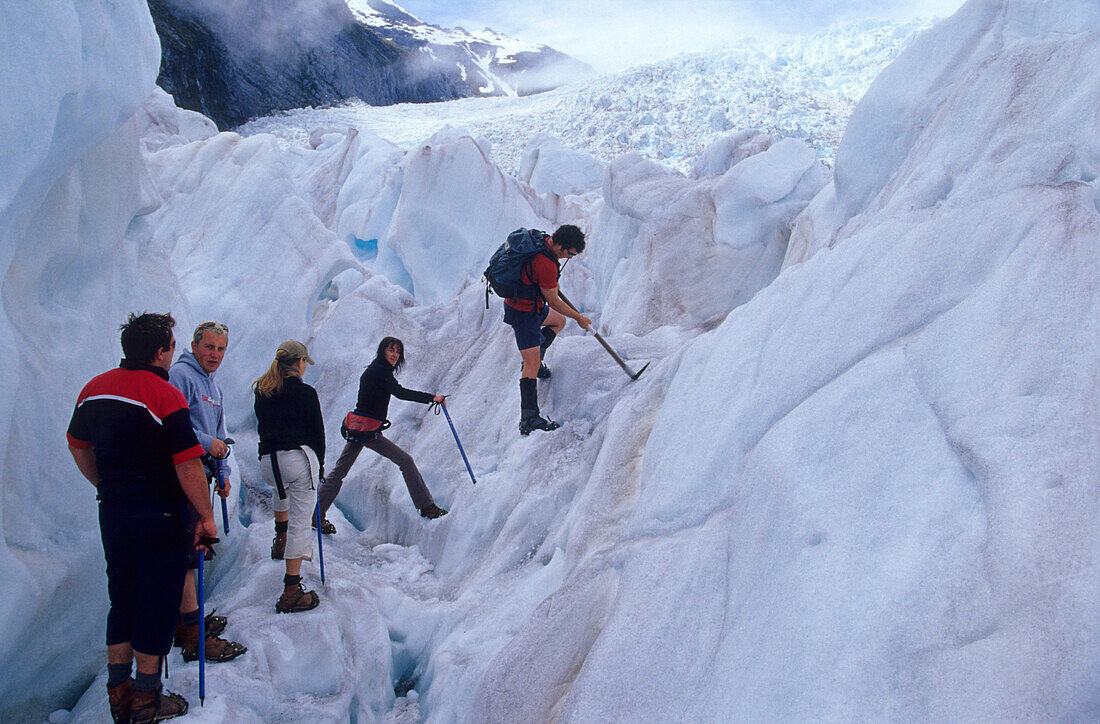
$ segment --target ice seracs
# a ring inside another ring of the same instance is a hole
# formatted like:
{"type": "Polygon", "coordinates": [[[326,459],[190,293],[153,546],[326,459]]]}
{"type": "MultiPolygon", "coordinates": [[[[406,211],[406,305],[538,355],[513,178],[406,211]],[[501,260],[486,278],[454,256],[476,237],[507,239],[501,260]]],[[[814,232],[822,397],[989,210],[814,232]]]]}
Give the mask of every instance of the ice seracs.
{"type": "Polygon", "coordinates": [[[540,193],[549,192],[562,196],[581,194],[598,189],[602,182],[604,165],[590,155],[570,148],[560,140],[548,134],[540,133],[530,139],[521,160],[518,178],[540,193]]]}

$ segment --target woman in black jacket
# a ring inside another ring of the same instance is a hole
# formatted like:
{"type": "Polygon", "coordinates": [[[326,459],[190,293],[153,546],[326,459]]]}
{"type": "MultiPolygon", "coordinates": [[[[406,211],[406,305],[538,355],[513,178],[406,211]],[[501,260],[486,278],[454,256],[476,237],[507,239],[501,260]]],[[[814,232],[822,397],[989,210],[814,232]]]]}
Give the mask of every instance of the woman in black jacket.
{"type": "Polygon", "coordinates": [[[290,340],[280,345],[269,370],[254,383],[255,401],[254,406],[258,425],[261,472],[276,492],[273,503],[276,532],[271,551],[272,559],[285,559],[284,590],[276,605],[277,612],[294,612],[310,610],[319,604],[319,595],[302,587],[300,572],[302,560],[312,560],[312,537],[309,524],[316,504],[314,482],[323,478],[325,439],[322,415],[316,391],[302,380],[307,364],[314,364],[304,344],[290,340]]]}
{"type": "Polygon", "coordinates": [[[435,503],[411,456],[392,442],[382,436],[382,432],[388,425],[386,418],[391,395],[403,400],[425,403],[442,402],[445,396],[405,389],[396,380],[394,374],[402,369],[405,363],[403,342],[395,337],[385,337],[380,341],[375,358],[361,376],[356,409],[345,418],[347,442],[334,467],[325,479],[318,493],[322,532],[335,534],[335,527],[323,517],[337,495],[347,474],[363,448],[368,447],[398,465],[413,502],[422,517],[437,518],[448,513],[435,503]]]}

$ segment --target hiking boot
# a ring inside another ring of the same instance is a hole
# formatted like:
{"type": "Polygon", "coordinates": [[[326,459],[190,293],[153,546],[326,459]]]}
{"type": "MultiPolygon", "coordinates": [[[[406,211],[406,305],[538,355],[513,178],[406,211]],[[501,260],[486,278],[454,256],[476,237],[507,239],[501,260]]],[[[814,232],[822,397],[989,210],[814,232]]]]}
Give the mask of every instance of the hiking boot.
{"type": "Polygon", "coordinates": [[[526,436],[535,430],[553,431],[559,428],[560,424],[551,420],[542,418],[541,416],[537,415],[521,419],[519,426],[519,431],[522,436],[526,436]]]}
{"type": "Polygon", "coordinates": [[[419,510],[419,512],[422,517],[429,519],[435,519],[447,514],[447,510],[441,508],[434,503],[433,503],[419,510]]]}
{"type": "MultiPolygon", "coordinates": [[[[206,661],[211,662],[224,662],[232,660],[246,652],[247,648],[236,642],[229,641],[208,633],[205,638],[204,652],[206,661]]],[[[199,626],[185,627],[185,635],[181,653],[185,662],[196,661],[199,656],[199,626]]]]}
{"type": "Polygon", "coordinates": [[[313,591],[306,591],[300,582],[294,587],[284,587],[284,591],[276,603],[276,611],[280,613],[290,613],[307,611],[319,606],[319,596],[313,591]]]}
{"type": "MultiPolygon", "coordinates": [[[[207,614],[204,620],[204,629],[207,636],[218,636],[224,631],[227,625],[227,617],[214,615],[216,609],[207,614]]],[[[177,623],[174,635],[173,646],[183,646],[186,635],[187,627],[183,626],[182,621],[177,623]]]]}
{"type": "Polygon", "coordinates": [[[155,691],[133,691],[131,720],[135,724],[150,724],[180,716],[188,712],[188,702],[182,696],[169,692],[162,693],[162,687],[158,687],[155,691]]]}
{"type": "Polygon", "coordinates": [[[283,560],[285,551],[287,536],[287,532],[276,532],[271,548],[271,558],[274,560],[283,560]]]}
{"type": "Polygon", "coordinates": [[[128,724],[131,720],[131,712],[133,700],[133,678],[128,678],[127,680],[113,687],[107,687],[109,701],[112,718],[115,724],[128,724]]]}
{"type": "MultiPolygon", "coordinates": [[[[334,525],[327,518],[323,518],[321,526],[321,533],[328,535],[335,535],[337,531],[334,525]]],[[[315,530],[317,529],[316,521],[315,517],[312,521],[312,529],[315,530]]]]}

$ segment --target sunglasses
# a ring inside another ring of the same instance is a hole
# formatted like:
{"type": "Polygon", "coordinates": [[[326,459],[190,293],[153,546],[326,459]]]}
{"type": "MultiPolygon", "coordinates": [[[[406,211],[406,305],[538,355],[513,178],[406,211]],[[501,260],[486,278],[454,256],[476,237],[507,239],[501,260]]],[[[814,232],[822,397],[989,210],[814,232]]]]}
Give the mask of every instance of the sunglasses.
{"type": "Polygon", "coordinates": [[[196,341],[201,338],[202,334],[206,331],[211,331],[218,335],[228,337],[229,331],[228,325],[216,322],[209,321],[204,322],[197,326],[194,332],[194,338],[196,341]]]}

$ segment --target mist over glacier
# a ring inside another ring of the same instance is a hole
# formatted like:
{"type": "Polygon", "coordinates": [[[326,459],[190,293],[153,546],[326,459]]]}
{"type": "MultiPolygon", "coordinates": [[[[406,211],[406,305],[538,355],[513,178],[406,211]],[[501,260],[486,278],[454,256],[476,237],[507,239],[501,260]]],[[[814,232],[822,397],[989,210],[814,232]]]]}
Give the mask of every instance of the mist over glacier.
{"type": "Polygon", "coordinates": [[[975,0],[917,37],[879,74],[853,112],[831,168],[811,140],[733,126],[672,167],[652,158],[647,145],[602,157],[570,135],[528,135],[503,165],[483,132],[438,123],[416,141],[395,140],[334,113],[308,139],[223,133],[156,90],[157,39],[144,2],[0,4],[4,147],[0,202],[2,498],[0,719],[108,722],[102,637],[106,598],[93,493],[64,451],[63,432],[81,384],[118,361],[117,326],[131,310],[172,310],[181,340],[197,322],[214,317],[230,325],[230,351],[218,376],[236,444],[232,527],[210,569],[208,603],[231,618],[226,635],[250,647],[241,659],[208,667],[206,706],[197,707],[197,667],[172,655],[167,687],[190,698],[195,721],[1092,721],[1100,717],[1100,468],[1098,215],[1100,10],[1086,0],[975,0]],[[338,421],[354,404],[358,375],[384,334],[404,339],[409,357],[402,384],[444,393],[479,482],[471,486],[445,420],[416,405],[394,402],[390,438],[412,453],[447,517],[429,523],[418,517],[395,468],[364,453],[330,514],[340,533],[325,541],[327,585],[304,570],[322,605],[295,618],[273,613],[282,565],[269,559],[270,495],[258,476],[250,387],[284,338],[304,340],[318,364],[306,374],[325,410],[330,460],[339,451],[338,421]],[[518,437],[518,355],[495,298],[487,309],[480,271],[508,230],[579,223],[590,248],[566,266],[561,286],[631,364],[651,366],[633,383],[591,337],[570,326],[547,354],[554,378],[540,384],[540,403],[563,429],[518,437]]]}

